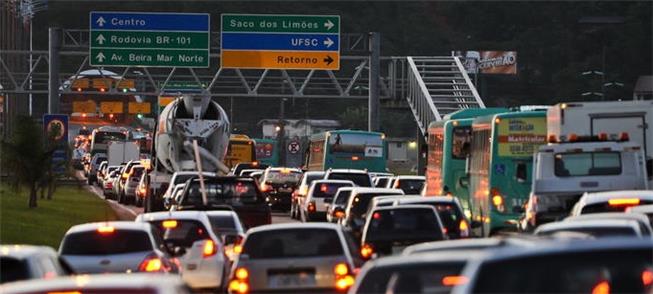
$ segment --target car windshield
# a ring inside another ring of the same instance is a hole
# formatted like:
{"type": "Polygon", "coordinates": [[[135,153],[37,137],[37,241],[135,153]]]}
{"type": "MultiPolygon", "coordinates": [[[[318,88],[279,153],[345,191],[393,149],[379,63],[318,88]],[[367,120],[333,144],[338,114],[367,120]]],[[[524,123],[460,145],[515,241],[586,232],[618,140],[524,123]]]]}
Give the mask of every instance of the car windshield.
{"type": "Polygon", "coordinates": [[[132,230],[121,230],[117,229],[107,233],[95,231],[89,231],[72,233],[65,236],[61,246],[61,253],[64,255],[100,255],[123,254],[134,252],[148,251],[153,250],[152,243],[148,234],[144,231],[132,230]]]}
{"type": "Polygon", "coordinates": [[[350,214],[354,217],[360,217],[364,215],[368,210],[369,205],[372,199],[379,196],[396,195],[398,194],[390,192],[391,193],[360,193],[355,195],[351,205],[351,209],[350,214]]]}
{"type": "Polygon", "coordinates": [[[459,276],[465,264],[464,262],[442,262],[430,264],[426,263],[421,263],[417,265],[403,265],[373,268],[363,276],[358,278],[361,279],[357,293],[450,293],[453,284],[448,281],[454,277],[459,276]]]}
{"type": "Polygon", "coordinates": [[[309,186],[311,185],[313,181],[321,179],[323,179],[325,175],[324,173],[311,173],[306,176],[306,185],[309,186]]]}
{"type": "Polygon", "coordinates": [[[538,235],[551,235],[555,234],[559,232],[575,232],[587,234],[597,238],[606,237],[620,237],[618,236],[627,237],[629,236],[634,237],[638,237],[637,233],[634,228],[630,227],[615,227],[612,226],[608,227],[586,227],[566,228],[557,230],[543,231],[538,232],[538,235]]]}
{"type": "MultiPolygon", "coordinates": [[[[609,212],[623,212],[629,207],[634,205],[632,204],[628,204],[625,200],[622,204],[617,201],[612,204],[609,202],[597,203],[584,206],[581,210],[581,214],[587,214],[609,212]]],[[[642,205],[653,204],[653,201],[640,199],[637,201],[637,205],[642,205]]]]}
{"type": "Polygon", "coordinates": [[[265,182],[272,183],[286,183],[295,185],[299,183],[300,179],[301,179],[302,173],[297,171],[291,171],[269,170],[265,178],[265,182]]]}
{"type": "MultiPolygon", "coordinates": [[[[258,197],[257,188],[254,181],[246,181],[226,180],[228,181],[216,182],[206,182],[205,187],[209,204],[219,204],[217,205],[257,201],[258,197]]],[[[184,197],[182,205],[203,205],[202,194],[200,190],[200,184],[198,180],[193,180],[189,185],[185,191],[184,197]]]]}
{"type": "Polygon", "coordinates": [[[382,241],[390,241],[394,242],[411,241],[422,241],[443,240],[442,230],[438,220],[433,210],[424,208],[403,208],[401,209],[377,210],[373,214],[369,221],[365,242],[382,241]]]}
{"type": "Polygon", "coordinates": [[[363,187],[372,187],[368,174],[360,173],[333,173],[329,174],[328,179],[337,180],[349,180],[351,181],[358,186],[363,187]]]}
{"type": "Polygon", "coordinates": [[[537,256],[494,261],[483,264],[477,272],[477,281],[469,291],[474,293],[591,293],[601,283],[608,284],[610,293],[642,293],[646,292],[645,286],[642,282],[643,273],[651,270],[653,263],[653,250],[649,249],[635,249],[595,250],[588,252],[580,252],[568,251],[563,253],[538,255],[537,256]]]}
{"type": "Polygon", "coordinates": [[[214,232],[219,234],[223,231],[233,231],[237,229],[236,224],[236,223],[233,216],[231,215],[208,215],[209,219],[214,232]]]}
{"type": "Polygon", "coordinates": [[[248,254],[250,259],[287,258],[310,257],[331,256],[344,255],[344,251],[342,247],[340,239],[336,231],[332,229],[309,228],[301,229],[285,229],[265,231],[254,233],[247,237],[243,249],[243,254],[248,254]]]}
{"type": "Polygon", "coordinates": [[[400,179],[402,180],[398,180],[398,187],[396,188],[403,190],[405,194],[420,194],[421,191],[423,187],[425,181],[424,180],[412,179],[400,179]]]}
{"type": "Polygon", "coordinates": [[[351,195],[351,190],[345,190],[337,193],[337,195],[335,195],[334,203],[337,205],[346,205],[347,201],[348,202],[351,195]]]}
{"type": "Polygon", "coordinates": [[[620,152],[584,152],[582,153],[559,153],[555,155],[555,166],[554,170],[556,176],[561,177],[592,176],[620,175],[622,171],[620,152]]]}
{"type": "Polygon", "coordinates": [[[339,183],[327,182],[323,182],[321,183],[317,183],[315,184],[313,192],[312,197],[317,198],[322,198],[333,197],[340,187],[350,187],[353,185],[349,183],[339,183]]]}
{"type": "Polygon", "coordinates": [[[189,248],[193,245],[194,242],[201,240],[209,239],[210,237],[206,227],[201,222],[193,220],[188,220],[170,219],[168,220],[151,221],[150,223],[154,227],[157,234],[167,243],[171,243],[175,246],[179,246],[189,248]]]}
{"type": "Polygon", "coordinates": [[[0,284],[16,281],[29,279],[34,277],[30,277],[30,271],[28,263],[24,260],[18,259],[8,256],[0,257],[0,284]]]}
{"type": "Polygon", "coordinates": [[[386,186],[388,182],[389,178],[382,178],[378,179],[378,180],[376,184],[376,187],[386,187],[386,186]]]}

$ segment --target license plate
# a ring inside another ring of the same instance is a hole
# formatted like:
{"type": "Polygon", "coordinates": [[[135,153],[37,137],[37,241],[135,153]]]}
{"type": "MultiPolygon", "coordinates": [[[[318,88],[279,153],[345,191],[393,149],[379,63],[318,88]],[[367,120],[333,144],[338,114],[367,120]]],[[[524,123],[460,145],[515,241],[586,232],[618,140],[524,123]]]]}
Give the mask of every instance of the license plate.
{"type": "Polygon", "coordinates": [[[307,273],[296,273],[294,274],[274,274],[269,276],[268,281],[268,286],[274,288],[285,288],[301,286],[314,286],[316,283],[315,279],[315,275],[307,273]]]}

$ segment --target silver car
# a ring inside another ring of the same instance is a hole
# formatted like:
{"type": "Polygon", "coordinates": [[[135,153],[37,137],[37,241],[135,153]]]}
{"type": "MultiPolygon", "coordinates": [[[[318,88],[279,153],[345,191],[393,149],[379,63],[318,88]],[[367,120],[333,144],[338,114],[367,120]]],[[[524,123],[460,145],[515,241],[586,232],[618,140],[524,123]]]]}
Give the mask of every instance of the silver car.
{"type": "Polygon", "coordinates": [[[114,222],[102,222],[82,224],[71,227],[66,233],[62,240],[59,250],[60,256],[69,264],[76,273],[100,273],[149,272],[176,272],[177,268],[165,251],[163,241],[154,234],[153,229],[148,223],[121,221],[114,222]]]}
{"type": "Polygon", "coordinates": [[[356,254],[357,250],[353,238],[345,233],[341,227],[334,224],[322,223],[296,224],[278,224],[261,226],[249,230],[244,240],[242,252],[237,259],[232,268],[228,290],[232,293],[238,293],[268,291],[301,291],[308,293],[322,290],[331,291],[346,291],[354,282],[354,273],[363,263],[362,259],[356,254]]]}
{"type": "Polygon", "coordinates": [[[18,245],[2,245],[0,248],[0,263],[1,267],[0,274],[0,284],[22,280],[41,279],[46,279],[68,275],[73,273],[69,266],[59,258],[55,250],[46,246],[18,245]]]}
{"type": "Polygon", "coordinates": [[[223,286],[223,282],[228,270],[228,265],[222,241],[214,232],[207,215],[202,211],[176,211],[174,212],[159,212],[142,214],[137,217],[135,221],[140,222],[150,223],[169,248],[173,248],[176,257],[180,262],[182,278],[190,287],[197,289],[219,289],[223,286]]]}

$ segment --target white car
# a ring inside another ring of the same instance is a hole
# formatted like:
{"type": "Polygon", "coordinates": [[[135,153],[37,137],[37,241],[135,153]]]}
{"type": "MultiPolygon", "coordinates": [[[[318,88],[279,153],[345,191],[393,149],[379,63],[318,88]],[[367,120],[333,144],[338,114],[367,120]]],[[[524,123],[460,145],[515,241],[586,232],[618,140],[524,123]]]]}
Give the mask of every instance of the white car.
{"type": "Polygon", "coordinates": [[[304,202],[300,208],[300,217],[302,222],[313,221],[326,221],[326,215],[328,206],[330,205],[338,189],[344,187],[352,187],[356,185],[353,182],[348,180],[316,180],[312,182],[304,202]]]}
{"type": "Polygon", "coordinates": [[[154,227],[168,247],[173,247],[180,264],[182,278],[189,286],[195,289],[220,289],[227,274],[228,270],[227,258],[225,254],[223,242],[214,231],[207,215],[201,211],[176,211],[172,212],[159,212],[142,214],[137,217],[135,222],[148,222],[154,227]]]}
{"type": "MultiPolygon", "coordinates": [[[[58,257],[57,252],[51,248],[46,246],[20,245],[2,245],[0,248],[0,263],[2,268],[0,274],[0,284],[23,280],[46,279],[73,274],[72,269],[58,257]]],[[[0,292],[4,293],[2,290],[0,287],[0,292]]]]}
{"type": "MultiPolygon", "coordinates": [[[[179,184],[184,184],[186,181],[199,175],[199,173],[195,171],[182,171],[180,172],[175,172],[172,176],[169,183],[168,187],[163,195],[162,199],[173,197],[172,190],[179,184]]],[[[208,177],[215,177],[217,174],[210,172],[202,172],[203,176],[208,177]]]]}
{"type": "Polygon", "coordinates": [[[235,211],[219,210],[213,211],[206,211],[214,233],[223,240],[225,248],[225,252],[230,261],[233,261],[241,249],[240,245],[245,234],[245,231],[241,221],[235,211]]]}
{"type": "Polygon", "coordinates": [[[157,275],[137,273],[129,274],[112,274],[82,275],[49,279],[16,282],[7,284],[0,286],[0,292],[6,294],[60,293],[137,293],[160,294],[181,294],[190,293],[180,278],[176,275],[157,275]]]}
{"type": "Polygon", "coordinates": [[[649,190],[626,190],[622,191],[584,193],[583,195],[574,206],[571,213],[571,216],[577,216],[583,214],[603,212],[623,212],[629,207],[642,205],[653,204],[653,191],[649,190]]]}
{"type": "Polygon", "coordinates": [[[401,175],[395,177],[393,183],[392,181],[392,186],[388,187],[389,188],[399,189],[403,190],[406,195],[413,194],[420,194],[424,185],[426,180],[424,176],[415,176],[401,175]]]}
{"type": "Polygon", "coordinates": [[[587,234],[595,238],[614,237],[643,237],[643,233],[637,221],[636,220],[614,219],[590,219],[586,220],[553,222],[541,225],[534,231],[534,235],[541,236],[546,236],[553,235],[559,232],[570,232],[587,234]]]}
{"type": "Polygon", "coordinates": [[[167,210],[171,209],[170,208],[175,202],[180,191],[182,191],[185,187],[185,183],[181,183],[174,186],[169,194],[168,193],[164,194],[163,202],[166,209],[167,210]]]}

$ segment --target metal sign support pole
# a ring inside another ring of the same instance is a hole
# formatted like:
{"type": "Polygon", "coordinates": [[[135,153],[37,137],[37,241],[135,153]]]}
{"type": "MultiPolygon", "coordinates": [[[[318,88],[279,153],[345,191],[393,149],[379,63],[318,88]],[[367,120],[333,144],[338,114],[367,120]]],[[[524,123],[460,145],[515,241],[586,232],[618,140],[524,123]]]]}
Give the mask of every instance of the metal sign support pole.
{"type": "Polygon", "coordinates": [[[380,34],[376,32],[371,32],[369,35],[370,52],[369,77],[369,89],[368,112],[368,131],[380,131],[379,111],[380,107],[379,97],[380,91],[379,87],[380,63],[380,34]]]}
{"type": "Polygon", "coordinates": [[[48,107],[48,113],[54,114],[59,112],[59,93],[60,81],[59,77],[60,67],[60,54],[59,54],[61,47],[61,28],[50,28],[49,29],[49,79],[48,88],[49,92],[48,107]]]}

